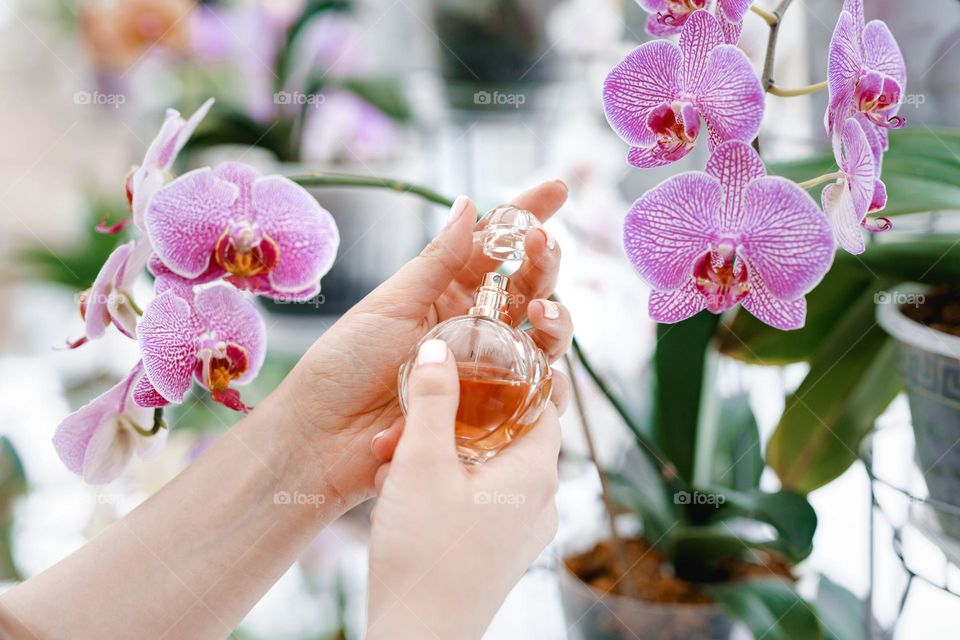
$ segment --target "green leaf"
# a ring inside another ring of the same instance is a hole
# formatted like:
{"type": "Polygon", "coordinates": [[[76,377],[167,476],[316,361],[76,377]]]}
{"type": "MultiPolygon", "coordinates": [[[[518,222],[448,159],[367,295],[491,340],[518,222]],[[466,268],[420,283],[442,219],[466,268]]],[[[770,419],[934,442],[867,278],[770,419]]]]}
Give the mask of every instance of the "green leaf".
{"type": "Polygon", "coordinates": [[[299,38],[311,21],[323,13],[330,11],[345,11],[350,9],[352,3],[347,0],[308,0],[301,13],[291,25],[287,31],[286,38],[277,56],[275,66],[275,92],[283,89],[293,67],[293,60],[299,38]]]}
{"type": "Polygon", "coordinates": [[[13,507],[16,498],[25,493],[27,488],[26,476],[20,459],[10,440],[4,436],[0,436],[0,581],[23,579],[14,562],[12,548],[13,507]]]}
{"type": "Polygon", "coordinates": [[[343,82],[342,86],[372,105],[391,118],[399,122],[408,122],[412,115],[409,103],[403,91],[403,86],[397,78],[391,77],[368,77],[366,78],[352,78],[343,82]]]}
{"type": "MultiPolygon", "coordinates": [[[[885,155],[882,176],[888,190],[888,204],[882,215],[892,216],[909,213],[960,209],[960,130],[917,126],[889,132],[890,148],[885,155]]],[[[771,174],[780,175],[799,182],[838,170],[833,154],[828,152],[797,161],[769,164],[768,169],[771,174]]],[[[824,184],[808,191],[818,201],[824,184]]]]}
{"type": "Polygon", "coordinates": [[[728,616],[743,623],[752,633],[754,638],[766,640],[817,640],[825,637],[823,629],[811,606],[784,580],[770,578],[707,586],[707,591],[728,616]]]}
{"type": "Polygon", "coordinates": [[[821,574],[819,578],[817,593],[815,604],[818,615],[830,640],[866,640],[864,624],[864,616],[867,610],[865,603],[848,590],[821,574]]]}
{"type": "Polygon", "coordinates": [[[787,399],[784,413],[767,446],[767,462],[777,473],[784,487],[805,493],[820,487],[843,473],[857,457],[859,443],[872,427],[874,422],[900,390],[900,383],[895,372],[895,344],[875,322],[874,292],[867,291],[854,301],[835,328],[825,337],[811,359],[810,371],[796,392],[787,399]]]}
{"type": "MultiPolygon", "coordinates": [[[[606,479],[611,498],[617,507],[628,510],[636,515],[641,524],[643,536],[652,542],[661,539],[676,519],[676,515],[672,497],[668,496],[667,489],[661,480],[654,474],[647,475],[647,480],[639,480],[625,472],[606,470],[606,479]]],[[[638,456],[641,460],[644,456],[638,456]]]]}
{"type": "Polygon", "coordinates": [[[697,437],[697,428],[707,350],[713,338],[718,319],[716,315],[704,311],[690,319],[671,325],[659,324],[657,331],[657,346],[654,357],[656,380],[654,403],[653,440],[675,466],[679,475],[688,481],[692,478],[697,437]]]}
{"type": "Polygon", "coordinates": [[[747,492],[720,490],[716,492],[724,496],[724,503],[715,509],[711,522],[716,522],[733,518],[746,518],[772,525],[778,534],[778,540],[768,547],[778,551],[794,564],[809,556],[813,546],[813,539],[817,526],[817,514],[804,496],[792,491],[784,490],[773,493],[767,493],[757,490],[747,492]]]}
{"type": "Polygon", "coordinates": [[[743,491],[748,491],[758,487],[763,464],[758,426],[749,403],[749,396],[744,394],[723,400],[720,406],[719,429],[716,445],[712,454],[710,474],[706,484],[743,491]]]}
{"type": "Polygon", "coordinates": [[[292,141],[292,123],[283,118],[267,124],[257,122],[239,110],[227,106],[215,105],[205,120],[184,147],[187,153],[206,148],[227,144],[253,146],[272,151],[280,161],[292,161],[297,160],[298,151],[292,141]]]}
{"type": "Polygon", "coordinates": [[[924,235],[901,237],[869,246],[865,253],[855,256],[842,252],[838,254],[834,268],[854,269],[873,278],[877,293],[889,285],[907,281],[912,281],[933,284],[960,282],[960,235],[946,234],[932,236],[924,235]]]}

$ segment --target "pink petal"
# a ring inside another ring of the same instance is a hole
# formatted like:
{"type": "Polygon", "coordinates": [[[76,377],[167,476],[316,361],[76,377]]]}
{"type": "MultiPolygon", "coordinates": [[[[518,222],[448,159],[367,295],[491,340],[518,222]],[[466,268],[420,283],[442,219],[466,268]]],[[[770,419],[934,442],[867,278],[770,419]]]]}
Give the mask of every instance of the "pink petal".
{"type": "Polygon", "coordinates": [[[195,278],[202,275],[209,267],[211,255],[217,241],[227,226],[232,205],[239,195],[239,187],[216,177],[210,168],[202,168],[184,174],[156,193],[151,202],[145,218],[146,228],[157,256],[171,271],[185,278],[195,278]]]}
{"type": "Polygon", "coordinates": [[[895,79],[902,89],[905,88],[907,79],[905,63],[897,42],[889,28],[883,21],[873,20],[865,26],[863,34],[863,42],[864,64],[867,68],[878,71],[895,79]]]}
{"type": "Polygon", "coordinates": [[[731,141],[718,145],[709,156],[705,171],[720,181],[724,191],[724,200],[718,224],[720,231],[733,231],[739,229],[742,217],[742,194],[747,184],[752,180],[766,176],[765,166],[759,156],[749,144],[739,141],[731,141]]]}
{"type": "Polygon", "coordinates": [[[875,188],[875,177],[873,157],[873,153],[863,130],[855,119],[850,118],[845,121],[841,133],[841,139],[844,158],[841,167],[846,176],[847,185],[851,193],[851,202],[859,224],[865,217],[874,194],[875,188]]]}
{"type": "Polygon", "coordinates": [[[128,387],[127,380],[125,379],[65,418],[57,428],[52,442],[60,458],[68,469],[77,474],[83,474],[83,462],[88,446],[96,431],[105,425],[109,428],[116,417],[123,410],[125,394],[128,387]]]}
{"type": "Polygon", "coordinates": [[[665,12],[667,9],[667,4],[666,0],[637,0],[638,3],[646,12],[651,13],[665,12]]]}
{"type": "Polygon", "coordinates": [[[103,336],[108,325],[109,315],[108,307],[118,275],[133,249],[134,241],[130,241],[115,248],[104,263],[85,299],[85,333],[88,339],[95,339],[103,336]]]}
{"type": "Polygon", "coordinates": [[[686,21],[680,36],[679,46],[683,56],[683,69],[681,77],[681,85],[686,93],[693,95],[697,95],[705,74],[709,55],[718,46],[724,43],[724,35],[718,20],[706,10],[699,10],[693,12],[686,21]]]}
{"type": "Polygon", "coordinates": [[[122,474],[128,465],[134,451],[134,437],[133,432],[115,423],[103,425],[103,428],[97,429],[88,444],[84,458],[82,474],[84,481],[90,484],[107,484],[122,474]]]}
{"type": "Polygon", "coordinates": [[[317,296],[321,290],[321,285],[319,280],[312,283],[300,291],[287,292],[274,289],[266,276],[257,276],[253,278],[238,279],[228,275],[225,280],[236,286],[259,296],[264,296],[275,300],[289,302],[300,302],[310,300],[317,296]]]}
{"type": "MultiPolygon", "coordinates": [[[[211,252],[207,269],[201,274],[194,278],[185,278],[171,271],[155,254],[150,257],[148,264],[149,271],[158,279],[155,285],[155,293],[163,293],[160,289],[160,278],[164,280],[164,287],[176,281],[180,287],[192,290],[192,286],[209,283],[222,277],[227,272],[217,264],[211,252]]],[[[193,298],[191,294],[188,298],[193,298]]]]}
{"type": "Polygon", "coordinates": [[[681,287],[672,291],[652,291],[649,300],[648,309],[650,317],[658,322],[670,324],[676,323],[691,317],[706,308],[704,296],[697,290],[692,278],[681,287]]]}
{"type": "Polygon", "coordinates": [[[664,166],[671,164],[677,161],[688,154],[693,148],[693,146],[683,146],[673,151],[665,149],[659,145],[655,145],[648,148],[632,147],[628,153],[628,162],[632,165],[638,168],[652,168],[664,166]]]}
{"type": "Polygon", "coordinates": [[[874,190],[868,212],[877,212],[882,210],[886,207],[888,196],[885,184],[882,180],[877,179],[874,184],[874,190]]]}
{"type": "Polygon", "coordinates": [[[648,17],[646,23],[646,31],[651,35],[660,38],[667,37],[678,34],[682,31],[683,25],[673,24],[661,21],[658,15],[655,14],[648,17]]]}
{"type": "Polygon", "coordinates": [[[862,32],[865,24],[863,5],[863,0],[844,0],[842,11],[848,12],[851,16],[855,36],[858,42],[862,39],[862,32]]]}
{"type": "Polygon", "coordinates": [[[802,296],[788,301],[781,300],[772,295],[761,278],[752,276],[755,272],[753,265],[747,264],[751,274],[750,283],[751,290],[741,301],[741,305],[759,320],[777,329],[786,330],[800,329],[804,326],[806,313],[806,300],[802,296]]]}
{"type": "Polygon", "coordinates": [[[849,12],[845,11],[841,13],[829,46],[827,75],[828,79],[829,101],[827,122],[828,132],[832,132],[838,121],[845,119],[847,110],[849,110],[856,82],[862,69],[863,53],[853,16],[849,12]]]}
{"type": "Polygon", "coordinates": [[[297,292],[311,286],[330,270],[335,260],[339,242],[339,234],[333,217],[305,189],[282,176],[266,176],[255,181],[252,196],[257,219],[264,231],[273,238],[279,250],[279,262],[268,275],[273,288],[279,291],[297,292]]]}
{"type": "Polygon", "coordinates": [[[742,21],[753,0],[718,0],[718,7],[724,18],[728,21],[734,23],[738,23],[742,21]]]}
{"type": "Polygon", "coordinates": [[[150,382],[148,377],[144,374],[139,377],[133,391],[133,399],[136,404],[142,407],[154,408],[166,406],[170,403],[159,394],[150,382]]]}
{"type": "Polygon", "coordinates": [[[261,367],[266,353],[266,328],[262,317],[257,307],[234,288],[227,286],[216,286],[200,291],[197,295],[194,303],[200,326],[219,340],[236,343],[246,350],[248,361],[248,370],[236,380],[239,384],[255,378],[261,367]]]}
{"type": "Polygon", "coordinates": [[[164,171],[169,170],[178,154],[201,121],[207,114],[215,99],[211,98],[206,101],[185,121],[176,110],[168,109],[165,120],[158,135],[152,142],[145,155],[144,166],[159,168],[164,171]]]}
{"type": "Polygon", "coordinates": [[[191,384],[191,376],[195,367],[199,334],[202,330],[191,313],[190,304],[172,291],[168,290],[155,298],[145,310],[138,329],[141,355],[146,374],[156,391],[168,402],[180,403],[191,384]]]}
{"type": "Polygon", "coordinates": [[[744,212],[741,241],[744,255],[755,267],[755,275],[761,278],[773,296],[785,300],[793,299],[813,288],[830,267],[834,252],[834,245],[828,220],[810,196],[793,182],[779,177],[765,177],[754,180],[746,187],[743,198],[744,212]]]}
{"type": "Polygon", "coordinates": [[[657,289],[666,290],[677,289],[691,278],[694,261],[708,249],[722,202],[722,188],[714,178],[699,172],[690,172],[673,176],[649,191],[636,201],[627,215],[624,230],[624,242],[627,255],[641,276],[657,289]]]}
{"type": "Polygon", "coordinates": [[[715,48],[708,58],[705,75],[695,102],[708,127],[711,143],[715,145],[731,140],[741,140],[747,142],[753,139],[758,132],[764,109],[764,92],[746,55],[734,46],[724,44],[715,48]]]}
{"type": "Polygon", "coordinates": [[[861,231],[860,218],[855,209],[852,195],[845,185],[839,184],[829,184],[822,190],[821,195],[823,210],[831,225],[837,244],[850,254],[859,254],[864,252],[865,244],[861,231]]]}
{"type": "Polygon", "coordinates": [[[724,35],[725,44],[737,45],[739,42],[742,30],[743,24],[742,22],[733,22],[723,21],[721,25],[724,35]]]}
{"type": "Polygon", "coordinates": [[[647,116],[654,107],[678,98],[680,91],[679,76],[683,58],[678,45],[663,41],[655,41],[643,44],[628,55],[611,70],[604,83],[603,103],[607,119],[614,130],[629,144],[639,147],[650,147],[656,138],[647,126],[647,116]]]}
{"type": "Polygon", "coordinates": [[[237,162],[226,162],[217,166],[213,171],[214,175],[237,186],[239,190],[238,196],[230,212],[234,220],[253,220],[253,186],[256,179],[260,177],[260,173],[251,166],[237,162]]]}

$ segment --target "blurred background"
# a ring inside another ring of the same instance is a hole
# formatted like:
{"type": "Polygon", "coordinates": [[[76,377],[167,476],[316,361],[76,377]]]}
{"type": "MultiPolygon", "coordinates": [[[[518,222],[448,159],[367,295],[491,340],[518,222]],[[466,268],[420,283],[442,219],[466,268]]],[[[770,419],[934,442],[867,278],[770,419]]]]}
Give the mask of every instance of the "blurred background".
{"type": "MultiPolygon", "coordinates": [[[[639,416],[650,402],[648,365],[656,331],[646,312],[647,290],[621,252],[622,219],[632,200],[670,174],[704,166],[704,144],[677,166],[642,172],[626,164],[626,146],[608,129],[600,100],[603,77],[624,54],[645,39],[645,13],[631,0],[300,0],[196,2],[192,0],[5,0],[0,6],[0,342],[0,590],[57,562],[166,483],[237,419],[198,394],[168,413],[170,440],[158,460],[133,463],[120,481],[90,488],[61,465],[51,444],[52,431],[66,414],[116,381],[136,358],[136,345],[115,332],[74,352],[61,350],[66,341],[83,335],[76,294],[88,287],[118,238],[94,232],[96,221],[125,217],[124,177],[157,132],[167,106],[189,114],[210,95],[218,101],[181,157],[181,169],[234,158],[274,172],[343,171],[412,180],[450,196],[465,192],[489,209],[541,179],[561,178],[570,186],[571,200],[549,225],[565,253],[559,295],[573,311],[578,337],[604,375],[639,416]]],[[[910,526],[909,495],[889,506],[895,522],[879,525],[866,468],[859,464],[810,497],[820,519],[813,554],[801,568],[800,579],[821,574],[852,591],[896,637],[951,638],[960,603],[947,591],[960,587],[954,544],[917,533],[892,538],[891,527],[910,526]],[[909,579],[912,571],[931,581],[909,579]]],[[[336,218],[342,238],[338,262],[323,281],[323,296],[306,304],[266,304],[271,352],[247,400],[254,404],[274,387],[311,342],[343,312],[420,250],[447,213],[410,196],[375,190],[317,189],[316,197],[336,218]]],[[[362,631],[368,514],[363,507],[330,527],[253,611],[233,637],[284,639],[360,638],[362,631]]],[[[560,535],[508,598],[486,638],[568,637],[557,585],[558,558],[601,537],[604,523],[596,475],[589,466],[577,411],[565,416],[560,535]]],[[[957,126],[960,101],[960,4],[952,0],[901,1],[867,0],[867,16],[884,18],[900,42],[908,66],[909,98],[902,111],[911,127],[957,126]]],[[[782,28],[776,75],[781,85],[798,86],[825,78],[825,53],[841,0],[797,0],[782,28]]],[[[788,160],[828,148],[822,125],[824,94],[799,99],[769,97],[762,137],[765,160],[788,160]]],[[[716,384],[722,394],[748,394],[763,442],[783,413],[784,395],[803,380],[806,364],[759,368],[728,361],[716,384]]],[[[874,460],[893,474],[909,474],[911,439],[907,403],[901,396],[879,420],[882,445],[874,460]]],[[[601,461],[614,465],[635,444],[596,389],[582,385],[601,461]]],[[[740,46],[759,68],[768,33],[765,23],[748,13],[740,46]]]]}

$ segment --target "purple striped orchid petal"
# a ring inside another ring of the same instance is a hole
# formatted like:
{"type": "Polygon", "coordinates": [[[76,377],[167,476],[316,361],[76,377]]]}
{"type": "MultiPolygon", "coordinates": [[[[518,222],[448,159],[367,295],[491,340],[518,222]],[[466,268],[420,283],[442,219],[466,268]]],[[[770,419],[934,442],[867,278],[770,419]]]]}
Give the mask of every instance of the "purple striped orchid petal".
{"type": "Polygon", "coordinates": [[[80,296],[80,313],[84,320],[85,337],[71,344],[77,346],[103,336],[111,324],[128,337],[135,338],[138,315],[137,309],[131,297],[131,289],[136,279],[143,270],[150,248],[145,240],[132,240],[115,248],[104,263],[92,286],[80,296]]]}
{"type": "Polygon", "coordinates": [[[734,23],[738,23],[743,20],[753,1],[754,0],[718,0],[718,8],[721,15],[729,22],[734,23]]]}
{"type": "Polygon", "coordinates": [[[750,5],[752,0],[717,0],[712,3],[707,0],[637,0],[639,6],[649,14],[646,24],[646,29],[649,34],[658,37],[674,35],[681,32],[688,22],[700,13],[707,13],[711,11],[716,14],[726,42],[733,45],[738,42],[744,16],[750,5]]]}
{"type": "Polygon", "coordinates": [[[860,254],[866,249],[860,229],[872,204],[877,188],[877,182],[873,152],[863,129],[856,119],[848,118],[844,124],[840,135],[841,145],[840,165],[842,176],[836,183],[826,186],[821,195],[823,210],[830,222],[837,242],[843,249],[853,254],[860,254]]]}
{"type": "Polygon", "coordinates": [[[813,199],[793,182],[779,177],[765,177],[753,181],[745,188],[743,196],[744,215],[741,228],[741,240],[744,254],[754,266],[771,294],[782,300],[794,299],[812,289],[823,277],[831,265],[834,253],[834,245],[829,223],[813,199]]]}
{"type": "Polygon", "coordinates": [[[688,172],[669,178],[636,201],[627,215],[624,230],[624,242],[627,255],[640,275],[656,289],[673,290],[678,288],[691,277],[694,261],[709,248],[720,211],[723,195],[719,181],[701,172],[688,172]]]}
{"type": "MultiPolygon", "coordinates": [[[[140,327],[140,345],[144,368],[150,384],[157,395],[168,402],[180,403],[195,378],[206,387],[214,399],[238,410],[248,410],[230,385],[247,383],[257,375],[265,357],[266,329],[257,308],[235,289],[228,286],[215,286],[200,291],[191,299],[181,298],[182,289],[169,288],[156,297],[144,313],[140,327]]],[[[146,402],[153,396],[148,389],[142,389],[138,399],[146,402]]]]}
{"type": "MultiPolygon", "coordinates": [[[[639,199],[627,215],[624,232],[626,253],[641,276],[655,289],[648,304],[651,317],[660,322],[677,322],[704,309],[719,314],[739,303],[760,320],[783,330],[803,327],[806,307],[802,296],[812,289],[828,270],[833,259],[834,247],[829,222],[806,192],[786,179],[767,176],[757,153],[743,141],[727,141],[713,150],[705,172],[692,172],[669,178],[639,199]]],[[[865,157],[870,158],[868,145],[862,140],[865,157]]]]}
{"type": "Polygon", "coordinates": [[[139,364],[122,381],[64,419],[58,427],[53,439],[54,447],[67,468],[83,477],[86,482],[92,484],[102,484],[110,482],[121,474],[127,466],[134,452],[144,459],[156,454],[165,442],[167,429],[163,429],[149,436],[153,423],[153,410],[136,405],[132,399],[132,390],[137,380],[143,376],[143,367],[139,364]]]}
{"type": "Polygon", "coordinates": [[[604,86],[604,109],[611,127],[632,147],[627,159],[632,165],[644,168],[661,166],[680,159],[691,151],[699,137],[701,116],[706,123],[712,147],[728,140],[750,140],[756,135],[763,113],[763,90],[745,53],[725,43],[721,21],[706,11],[694,11],[684,23],[679,46],[663,41],[645,43],[632,52],[609,73],[604,86]]]}
{"type": "Polygon", "coordinates": [[[127,180],[127,194],[135,224],[142,229],[144,216],[151,198],[166,182],[169,171],[178,154],[211,107],[215,99],[210,98],[185,121],[176,110],[168,109],[165,120],[158,134],[149,146],[142,163],[133,169],[127,180]]]}

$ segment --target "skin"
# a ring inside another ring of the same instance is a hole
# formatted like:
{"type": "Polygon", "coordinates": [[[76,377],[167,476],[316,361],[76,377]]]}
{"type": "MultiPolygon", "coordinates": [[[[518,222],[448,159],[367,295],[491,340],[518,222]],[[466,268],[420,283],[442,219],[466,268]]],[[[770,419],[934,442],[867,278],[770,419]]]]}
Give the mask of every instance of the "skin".
{"type": "MultiPolygon", "coordinates": [[[[412,348],[435,323],[464,312],[483,273],[497,266],[472,246],[471,234],[476,211],[472,202],[459,199],[460,210],[422,253],[347,313],[316,342],[276,390],[173,481],[66,559],[0,596],[0,636],[20,638],[125,638],[225,638],[326,525],[373,495],[378,471],[391,457],[404,429],[396,391],[396,372],[412,348]]],[[[569,315],[561,306],[557,320],[544,317],[544,300],[555,287],[561,251],[543,232],[534,231],[526,239],[527,259],[512,279],[514,298],[532,301],[510,311],[517,324],[529,316],[535,340],[552,361],[567,350],[573,332],[569,315]]],[[[513,202],[546,221],[566,200],[566,186],[554,180],[523,193],[513,202]]],[[[410,541],[383,536],[378,548],[370,552],[380,558],[402,557],[410,541]]],[[[529,553],[516,557],[492,582],[497,588],[522,574],[529,553]]],[[[566,381],[555,373],[554,403],[565,405],[566,381]]],[[[433,508],[426,493],[404,498],[419,508],[433,508]]],[[[554,453],[537,459],[547,478],[557,459],[554,453]]],[[[481,519],[479,529],[503,526],[498,518],[481,519]]],[[[479,627],[490,612],[487,604],[473,625],[479,627]]],[[[531,433],[511,449],[538,437],[531,433]]],[[[472,606],[472,598],[457,604],[460,609],[472,606]]],[[[389,475],[389,468],[379,473],[381,484],[389,475]]]]}

